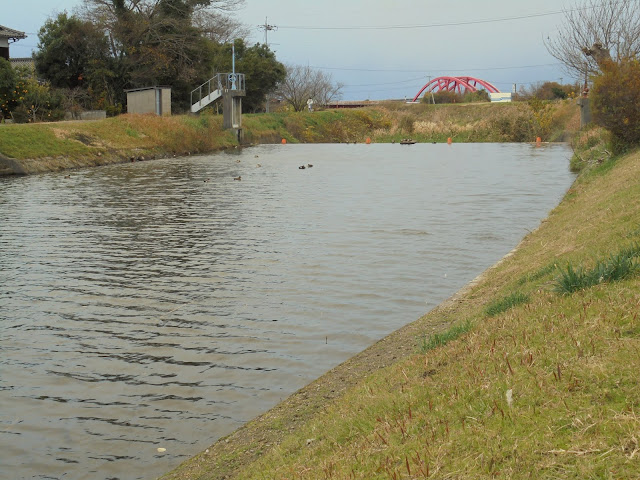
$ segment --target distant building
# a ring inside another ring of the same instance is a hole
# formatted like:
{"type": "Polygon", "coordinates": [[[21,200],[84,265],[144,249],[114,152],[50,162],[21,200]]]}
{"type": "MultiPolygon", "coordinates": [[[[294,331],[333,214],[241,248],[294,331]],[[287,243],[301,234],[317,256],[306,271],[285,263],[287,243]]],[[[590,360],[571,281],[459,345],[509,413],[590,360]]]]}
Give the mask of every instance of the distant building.
{"type": "Polygon", "coordinates": [[[26,34],[22,32],[0,25],[0,57],[9,60],[9,44],[18,41],[18,40],[26,38],[26,34]]]}
{"type": "Polygon", "coordinates": [[[499,93],[489,93],[490,101],[495,103],[496,102],[503,103],[512,101],[512,96],[511,92],[505,93],[497,92],[499,93]]]}

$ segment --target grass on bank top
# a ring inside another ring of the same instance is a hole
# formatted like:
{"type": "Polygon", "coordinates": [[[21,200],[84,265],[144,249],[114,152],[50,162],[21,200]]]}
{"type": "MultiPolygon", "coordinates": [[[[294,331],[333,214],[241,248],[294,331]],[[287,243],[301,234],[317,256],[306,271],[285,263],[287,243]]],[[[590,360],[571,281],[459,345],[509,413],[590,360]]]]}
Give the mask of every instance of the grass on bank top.
{"type": "Polygon", "coordinates": [[[94,121],[79,121],[33,124],[16,124],[0,126],[0,154],[17,159],[35,159],[47,157],[67,157],[72,158],[101,155],[121,155],[125,157],[134,152],[141,154],[180,154],[210,151],[235,145],[236,140],[232,132],[223,130],[221,116],[202,115],[197,117],[184,116],[161,117],[154,115],[122,115],[117,117],[94,121]]]}
{"type": "MultiPolygon", "coordinates": [[[[256,462],[246,465],[228,479],[345,479],[488,478],[636,479],[640,468],[640,280],[636,274],[615,282],[604,282],[568,295],[557,294],[552,287],[558,271],[553,266],[568,263],[593,269],[597,259],[606,258],[640,240],[640,152],[617,160],[613,166],[583,174],[540,228],[526,237],[513,255],[495,267],[451,308],[435,310],[418,321],[426,328],[436,323],[471,324],[470,331],[410,357],[372,375],[296,427],[280,443],[265,450],[256,462]],[[514,301],[508,308],[488,316],[486,307],[515,293],[524,292],[527,302],[514,301]]],[[[219,478],[215,465],[230,460],[212,447],[211,453],[201,455],[189,464],[199,473],[183,477],[178,469],[171,478],[219,478]]],[[[247,453],[256,445],[242,445],[247,453]]],[[[404,346],[418,352],[417,344],[404,346]]]]}
{"type": "Polygon", "coordinates": [[[0,128],[0,153],[12,158],[20,159],[29,158],[38,158],[65,155],[81,155],[90,153],[90,149],[81,142],[71,138],[60,138],[56,136],[55,132],[51,127],[52,124],[38,124],[36,125],[2,125],[0,128]]]}
{"type": "Polygon", "coordinates": [[[537,112],[526,103],[498,104],[481,103],[471,104],[430,105],[426,104],[410,105],[399,103],[384,102],[375,106],[359,109],[343,109],[308,112],[297,112],[243,115],[243,124],[246,140],[250,143],[280,142],[282,138],[291,143],[325,143],[364,142],[368,137],[375,143],[399,142],[403,138],[411,137],[418,142],[446,142],[450,136],[455,142],[533,142],[539,135],[545,141],[559,141],[568,133],[579,129],[579,111],[574,101],[563,102],[545,103],[543,109],[537,112]]]}

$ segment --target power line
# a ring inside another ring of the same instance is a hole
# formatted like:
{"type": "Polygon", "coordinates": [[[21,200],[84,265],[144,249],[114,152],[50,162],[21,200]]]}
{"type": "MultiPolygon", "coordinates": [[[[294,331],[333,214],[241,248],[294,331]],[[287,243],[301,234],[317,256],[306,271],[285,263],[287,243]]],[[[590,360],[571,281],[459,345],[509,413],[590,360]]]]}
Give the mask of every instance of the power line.
{"type": "Polygon", "coordinates": [[[372,86],[393,85],[399,85],[405,83],[414,82],[418,80],[420,80],[424,78],[425,77],[421,76],[420,77],[399,81],[381,83],[369,84],[364,84],[348,85],[351,87],[363,87],[372,86]]]}
{"type": "Polygon", "coordinates": [[[553,63],[533,65],[498,67],[469,68],[461,69],[462,68],[455,69],[434,67],[429,69],[417,70],[382,69],[349,68],[345,67],[335,67],[313,66],[311,67],[316,69],[325,70],[350,71],[363,72],[386,72],[409,73],[422,73],[427,74],[428,72],[439,71],[455,72],[478,71],[509,70],[514,69],[537,68],[563,65],[558,62],[557,63],[553,63]]]}
{"type": "Polygon", "coordinates": [[[570,9],[563,12],[563,10],[516,16],[467,21],[429,24],[405,25],[358,26],[298,26],[284,25],[279,27],[283,29],[300,30],[382,30],[405,29],[416,29],[435,28],[481,24],[501,22],[542,17],[563,14],[572,11],[584,9],[586,7],[570,9]]]}
{"type": "MultiPolygon", "coordinates": [[[[310,25],[306,26],[300,25],[284,25],[279,27],[284,29],[325,30],[381,30],[404,29],[416,29],[435,28],[481,24],[502,22],[558,15],[576,11],[594,9],[602,5],[590,5],[546,12],[536,13],[506,17],[491,18],[487,19],[455,22],[427,24],[405,25],[389,25],[369,26],[363,25],[357,26],[318,26],[310,25]]],[[[604,4],[615,2],[615,0],[606,0],[604,4]]]]}
{"type": "MultiPolygon", "coordinates": [[[[563,65],[560,63],[549,63],[551,64],[546,64],[519,66],[486,68],[448,69],[446,68],[438,69],[435,68],[428,71],[423,70],[415,71],[411,70],[405,71],[399,70],[377,69],[357,69],[333,67],[321,67],[315,66],[311,68],[334,70],[364,71],[373,72],[390,72],[413,73],[422,73],[422,76],[399,81],[388,82],[367,84],[347,84],[343,86],[347,88],[364,87],[377,86],[396,85],[400,86],[403,84],[414,82],[423,79],[428,73],[426,72],[441,71],[445,71],[449,73],[478,71],[507,70],[513,70],[525,68],[537,68],[551,66],[558,66],[563,65]]],[[[526,82],[517,82],[520,83],[528,83],[526,82]]]]}

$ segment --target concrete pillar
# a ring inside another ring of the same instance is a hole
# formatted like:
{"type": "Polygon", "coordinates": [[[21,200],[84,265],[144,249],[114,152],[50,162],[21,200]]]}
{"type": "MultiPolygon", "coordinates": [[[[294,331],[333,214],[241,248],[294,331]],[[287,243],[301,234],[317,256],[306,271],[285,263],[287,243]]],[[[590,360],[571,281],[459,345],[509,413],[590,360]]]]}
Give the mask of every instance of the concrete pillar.
{"type": "Polygon", "coordinates": [[[587,97],[580,97],[577,102],[580,107],[580,127],[582,128],[588,124],[591,123],[592,119],[590,107],[590,99],[587,97]]]}
{"type": "Polygon", "coordinates": [[[223,127],[226,129],[231,128],[236,129],[240,129],[242,125],[242,103],[241,101],[242,97],[236,94],[236,91],[228,91],[223,94],[223,127]]]}

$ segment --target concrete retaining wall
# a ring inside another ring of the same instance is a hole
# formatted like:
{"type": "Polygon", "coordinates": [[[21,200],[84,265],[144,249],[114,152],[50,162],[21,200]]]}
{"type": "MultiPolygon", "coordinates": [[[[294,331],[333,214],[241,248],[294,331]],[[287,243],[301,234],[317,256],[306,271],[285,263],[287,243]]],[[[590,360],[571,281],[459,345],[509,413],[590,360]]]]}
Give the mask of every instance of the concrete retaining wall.
{"type": "Polygon", "coordinates": [[[69,112],[65,113],[65,120],[97,120],[106,119],[106,110],[94,110],[92,111],[84,111],[77,115],[73,115],[73,114],[69,112]]]}

